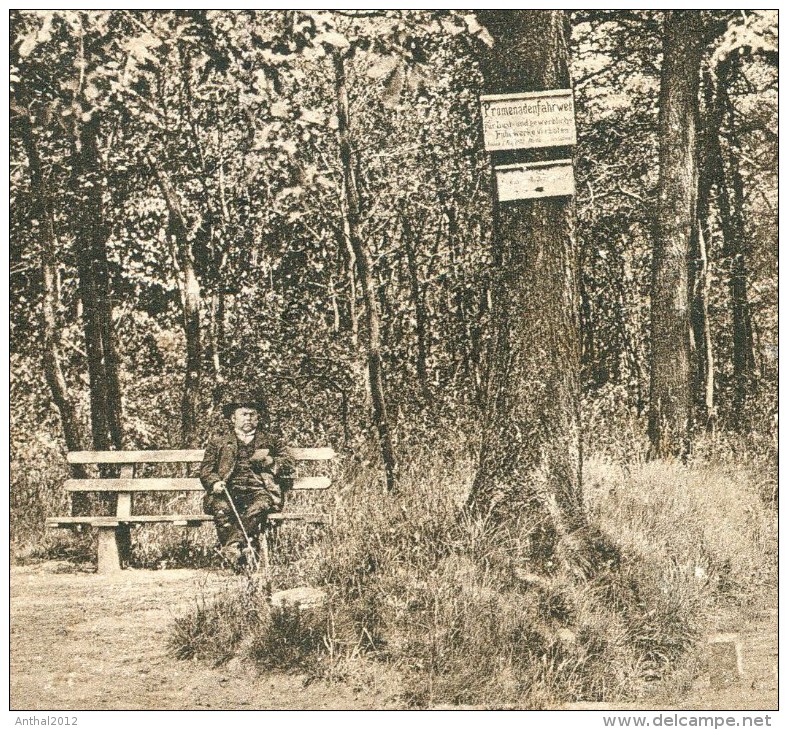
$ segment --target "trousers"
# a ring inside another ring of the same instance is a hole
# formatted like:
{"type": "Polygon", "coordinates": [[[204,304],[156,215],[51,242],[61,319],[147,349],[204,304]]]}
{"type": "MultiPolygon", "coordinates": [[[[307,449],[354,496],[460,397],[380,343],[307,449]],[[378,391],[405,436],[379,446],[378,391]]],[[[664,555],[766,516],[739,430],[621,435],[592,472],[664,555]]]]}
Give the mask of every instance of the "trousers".
{"type": "MultiPolygon", "coordinates": [[[[250,539],[256,538],[264,528],[267,516],[271,512],[275,511],[275,502],[273,496],[264,489],[236,490],[230,488],[230,496],[240,517],[243,528],[250,539]]],[[[226,494],[222,493],[209,493],[205,495],[203,505],[206,513],[214,516],[218,540],[223,548],[235,542],[244,547],[246,541],[243,532],[226,494]]]]}

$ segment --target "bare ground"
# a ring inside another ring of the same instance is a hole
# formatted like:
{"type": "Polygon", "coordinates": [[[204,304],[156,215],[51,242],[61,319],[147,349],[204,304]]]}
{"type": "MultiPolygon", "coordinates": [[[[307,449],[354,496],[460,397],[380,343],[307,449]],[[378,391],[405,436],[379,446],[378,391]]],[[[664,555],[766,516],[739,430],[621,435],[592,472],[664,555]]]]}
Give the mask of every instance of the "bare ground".
{"type": "MultiPolygon", "coordinates": [[[[260,674],[248,668],[229,665],[212,668],[196,662],[179,661],[167,654],[167,637],[173,618],[193,605],[196,595],[210,596],[235,578],[203,570],[126,571],[110,576],[75,572],[67,563],[50,562],[10,569],[10,707],[14,710],[167,709],[377,709],[397,707],[396,688],[389,683],[365,686],[363,690],[344,683],[306,682],[303,676],[275,673],[260,674]]],[[[733,614],[719,618],[719,631],[738,631],[742,645],[743,676],[740,682],[724,688],[710,688],[707,678],[700,678],[689,695],[668,705],[657,701],[617,706],[594,703],[570,705],[571,709],[663,709],[764,710],[777,708],[777,610],[770,608],[741,617],[733,614]]]]}
{"type": "Polygon", "coordinates": [[[212,668],[201,663],[177,660],[167,654],[167,636],[174,617],[194,603],[196,595],[208,596],[235,579],[231,576],[199,570],[126,571],[108,576],[91,573],[58,572],[71,569],[67,563],[50,562],[37,565],[11,568],[10,589],[10,706],[12,710],[253,709],[369,709],[390,706],[388,697],[373,687],[359,693],[348,685],[315,682],[305,686],[305,677],[278,673],[260,675],[250,669],[227,666],[212,668]]]}

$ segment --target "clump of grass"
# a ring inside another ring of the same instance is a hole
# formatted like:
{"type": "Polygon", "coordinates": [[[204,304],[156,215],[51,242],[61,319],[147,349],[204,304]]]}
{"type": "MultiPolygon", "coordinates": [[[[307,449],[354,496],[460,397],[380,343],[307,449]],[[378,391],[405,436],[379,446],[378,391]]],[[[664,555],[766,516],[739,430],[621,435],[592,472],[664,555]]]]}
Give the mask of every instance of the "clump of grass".
{"type": "Polygon", "coordinates": [[[212,597],[200,596],[193,610],[175,619],[169,641],[169,650],[177,658],[202,660],[218,666],[238,656],[267,669],[299,669],[312,664],[314,656],[323,649],[326,626],[325,612],[321,609],[303,611],[297,606],[287,605],[275,607],[270,605],[268,591],[258,579],[243,577],[212,597]]]}
{"type": "Polygon", "coordinates": [[[196,604],[192,610],[178,617],[174,621],[168,643],[171,653],[179,659],[195,659],[207,661],[217,665],[227,661],[232,657],[235,649],[249,628],[250,620],[258,600],[254,593],[237,586],[228,587],[220,594],[209,598],[200,593],[196,598],[196,604]]]}
{"type": "Polygon", "coordinates": [[[65,561],[84,568],[95,562],[97,547],[97,538],[90,529],[80,531],[69,529],[47,529],[32,543],[28,541],[11,543],[11,554],[13,562],[20,565],[50,560],[65,561]]]}
{"type": "Polygon", "coordinates": [[[629,660],[623,635],[610,630],[612,626],[586,610],[587,596],[570,584],[551,583],[538,587],[507,587],[493,571],[481,570],[464,556],[453,556],[445,560],[424,585],[422,602],[406,606],[398,617],[399,651],[406,674],[407,699],[413,704],[427,706],[439,703],[531,708],[560,700],[610,697],[609,687],[618,688],[615,674],[629,660]],[[566,611],[572,613],[572,621],[566,621],[566,611]],[[557,617],[554,610],[560,604],[557,617]]]}

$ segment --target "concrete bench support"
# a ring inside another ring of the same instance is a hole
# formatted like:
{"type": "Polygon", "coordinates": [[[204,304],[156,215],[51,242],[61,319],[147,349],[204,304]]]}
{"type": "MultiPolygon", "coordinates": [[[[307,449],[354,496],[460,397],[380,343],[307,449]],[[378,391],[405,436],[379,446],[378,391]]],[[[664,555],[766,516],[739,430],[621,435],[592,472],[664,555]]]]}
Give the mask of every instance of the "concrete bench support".
{"type": "Polygon", "coordinates": [[[124,554],[130,541],[128,527],[119,526],[117,527],[98,527],[98,559],[97,572],[101,574],[108,574],[121,570],[121,555],[127,560],[129,556],[124,554]]]}

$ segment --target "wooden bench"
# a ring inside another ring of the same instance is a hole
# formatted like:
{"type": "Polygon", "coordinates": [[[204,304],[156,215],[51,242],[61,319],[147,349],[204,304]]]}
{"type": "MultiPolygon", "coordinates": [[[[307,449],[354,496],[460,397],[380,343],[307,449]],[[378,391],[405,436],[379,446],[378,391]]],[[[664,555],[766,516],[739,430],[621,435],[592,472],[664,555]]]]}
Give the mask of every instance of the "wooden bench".
{"type": "MultiPolygon", "coordinates": [[[[140,524],[167,523],[178,526],[197,526],[213,522],[213,516],[206,514],[133,514],[134,495],[167,492],[205,492],[198,477],[136,477],[139,466],[146,464],[198,464],[202,462],[204,450],[189,450],[123,451],[89,451],[71,452],[66,456],[69,465],[96,465],[105,469],[110,465],[120,469],[120,477],[73,478],[66,481],[64,487],[70,494],[87,492],[115,494],[117,501],[115,515],[51,517],[46,520],[47,526],[55,528],[89,525],[98,529],[98,573],[106,573],[120,570],[122,563],[128,561],[131,546],[130,526],[140,524]]],[[[336,452],[328,448],[291,448],[290,452],[295,461],[313,462],[333,459],[336,452]]],[[[277,524],[290,520],[318,523],[326,521],[323,514],[284,511],[269,515],[269,522],[277,524]]],[[[291,490],[324,490],[331,486],[331,480],[326,476],[295,477],[291,490]]],[[[253,461],[267,458],[268,450],[259,450],[252,456],[253,461]]]]}

